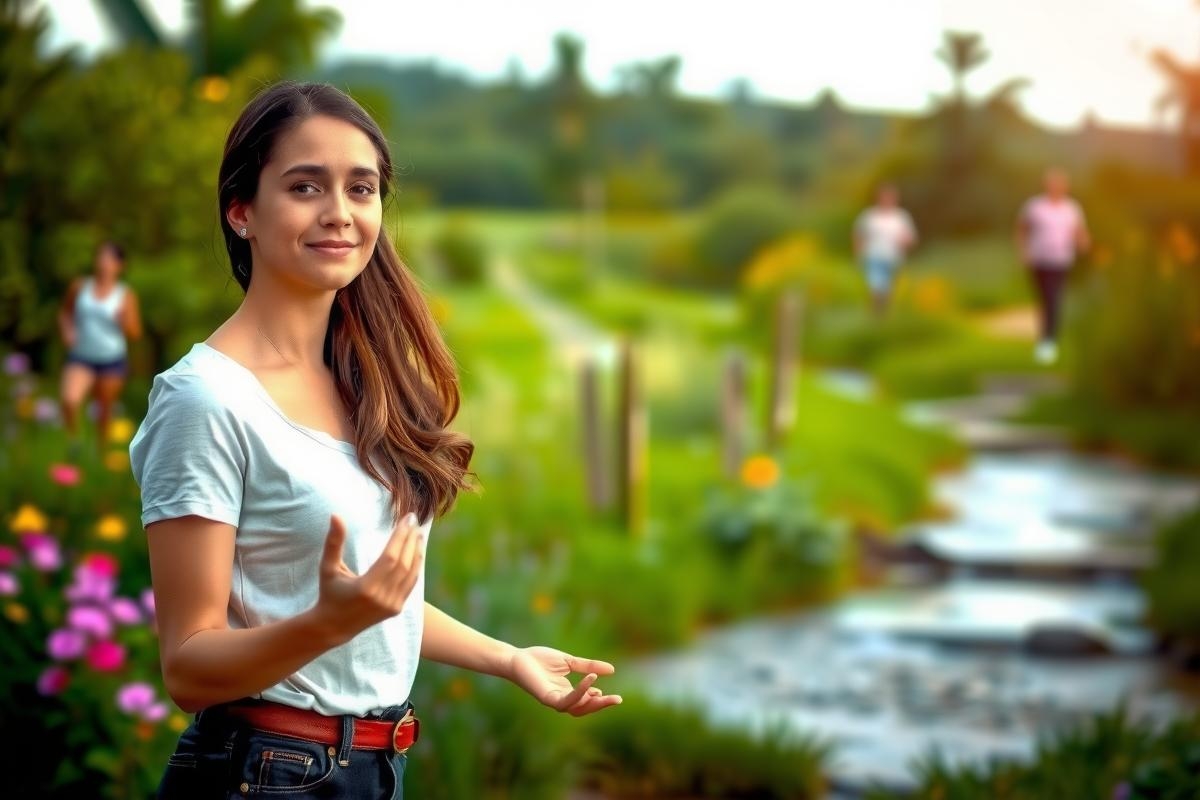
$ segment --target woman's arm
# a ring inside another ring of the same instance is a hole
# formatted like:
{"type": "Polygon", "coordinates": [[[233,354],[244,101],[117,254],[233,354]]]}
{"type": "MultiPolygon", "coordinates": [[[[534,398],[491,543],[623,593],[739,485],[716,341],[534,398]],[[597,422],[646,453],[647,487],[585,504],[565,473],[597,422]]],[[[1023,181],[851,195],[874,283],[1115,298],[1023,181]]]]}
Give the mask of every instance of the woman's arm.
{"type": "Polygon", "coordinates": [[[454,619],[426,602],[421,655],[426,659],[510,680],[550,708],[580,716],[620,703],[620,695],[605,695],[593,685],[599,676],[612,674],[616,669],[607,662],[577,657],[546,647],[518,648],[487,636],[454,619]],[[584,673],[585,677],[574,687],[566,677],[572,673],[584,673]]]}
{"type": "Polygon", "coordinates": [[[70,284],[58,312],[57,319],[60,335],[68,348],[74,347],[75,341],[74,310],[77,297],[82,283],[80,279],[75,279],[70,284]]]}
{"type": "Polygon", "coordinates": [[[229,629],[227,620],[235,542],[235,527],[194,516],[155,522],[147,528],[163,673],[168,694],[185,712],[255,694],[279,682],[327,650],[349,641],[362,630],[399,612],[416,582],[422,559],[415,520],[411,515],[396,527],[380,559],[361,576],[354,575],[341,559],[346,530],[338,518],[332,518],[319,570],[319,600],[312,608],[290,619],[249,629],[229,629]]]}
{"type": "Polygon", "coordinates": [[[131,340],[137,340],[141,338],[143,332],[140,314],[140,309],[137,296],[131,289],[127,289],[121,317],[123,331],[126,337],[131,340]]]}

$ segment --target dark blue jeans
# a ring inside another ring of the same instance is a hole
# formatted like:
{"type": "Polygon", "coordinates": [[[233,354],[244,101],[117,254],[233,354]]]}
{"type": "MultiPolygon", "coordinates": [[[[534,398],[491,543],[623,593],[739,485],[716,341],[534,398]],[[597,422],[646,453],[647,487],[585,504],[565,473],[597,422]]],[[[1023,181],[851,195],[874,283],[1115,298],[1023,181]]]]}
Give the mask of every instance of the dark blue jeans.
{"type": "MultiPolygon", "coordinates": [[[[380,750],[349,749],[353,717],[344,717],[342,742],[337,746],[273,734],[249,727],[245,722],[225,713],[222,705],[199,712],[194,722],[184,731],[174,754],[170,757],[158,791],[159,800],[229,800],[253,796],[308,800],[319,798],[353,798],[357,800],[402,800],[406,755],[380,750]]],[[[386,709],[381,719],[400,720],[409,706],[396,706],[386,709]]]]}

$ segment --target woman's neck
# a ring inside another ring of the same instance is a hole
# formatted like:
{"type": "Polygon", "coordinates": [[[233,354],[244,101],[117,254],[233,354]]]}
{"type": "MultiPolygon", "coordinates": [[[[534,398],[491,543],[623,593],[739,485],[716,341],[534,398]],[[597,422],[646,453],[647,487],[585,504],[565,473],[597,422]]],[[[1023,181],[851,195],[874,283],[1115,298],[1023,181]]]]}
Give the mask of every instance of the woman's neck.
{"type": "Polygon", "coordinates": [[[261,353],[265,361],[281,361],[296,367],[311,368],[324,367],[324,347],[334,295],[332,293],[301,298],[291,294],[285,298],[259,291],[252,285],[242,304],[227,324],[236,328],[244,342],[247,338],[256,342],[251,348],[261,353]]]}

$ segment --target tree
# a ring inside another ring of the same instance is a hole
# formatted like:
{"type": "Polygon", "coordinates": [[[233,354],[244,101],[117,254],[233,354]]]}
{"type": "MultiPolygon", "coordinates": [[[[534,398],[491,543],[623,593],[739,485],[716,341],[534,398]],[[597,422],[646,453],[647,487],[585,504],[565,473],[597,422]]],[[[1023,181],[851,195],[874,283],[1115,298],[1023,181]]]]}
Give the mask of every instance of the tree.
{"type": "Polygon", "coordinates": [[[1167,90],[1159,99],[1157,104],[1160,110],[1176,107],[1180,113],[1179,128],[1186,173],[1190,178],[1200,176],[1200,65],[1186,65],[1164,50],[1155,50],[1151,56],[1151,61],[1166,77],[1169,84],[1167,90]]]}
{"type": "MultiPolygon", "coordinates": [[[[255,0],[238,11],[230,11],[222,0],[195,0],[189,4],[191,23],[179,44],[190,56],[194,76],[227,76],[257,56],[268,56],[283,72],[315,65],[319,42],[340,27],[341,17],[335,10],[327,8],[303,10],[298,0],[255,0]]],[[[140,43],[156,47],[168,47],[172,45],[157,29],[138,0],[96,0],[101,10],[126,44],[140,43]]]]}
{"type": "Polygon", "coordinates": [[[945,63],[951,72],[954,85],[954,98],[957,103],[964,104],[966,99],[965,80],[967,74],[987,60],[989,54],[983,47],[981,34],[971,32],[945,31],[943,44],[936,53],[937,57],[945,63]]]}

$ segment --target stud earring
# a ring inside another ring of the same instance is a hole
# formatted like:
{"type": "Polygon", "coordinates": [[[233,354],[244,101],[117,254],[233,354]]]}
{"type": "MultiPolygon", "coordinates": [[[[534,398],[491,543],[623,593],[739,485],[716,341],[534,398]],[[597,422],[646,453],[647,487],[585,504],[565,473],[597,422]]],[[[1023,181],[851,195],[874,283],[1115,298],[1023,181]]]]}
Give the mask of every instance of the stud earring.
{"type": "Polygon", "coordinates": [[[247,234],[247,228],[245,227],[241,227],[239,231],[238,230],[239,235],[243,238],[246,238],[247,234]]]}

